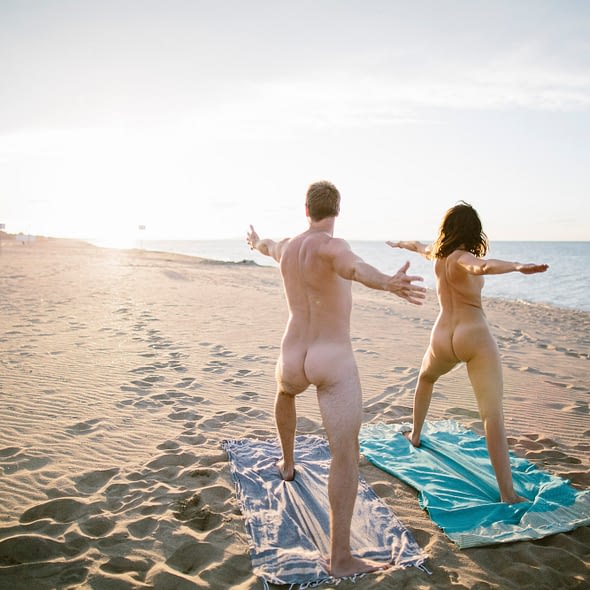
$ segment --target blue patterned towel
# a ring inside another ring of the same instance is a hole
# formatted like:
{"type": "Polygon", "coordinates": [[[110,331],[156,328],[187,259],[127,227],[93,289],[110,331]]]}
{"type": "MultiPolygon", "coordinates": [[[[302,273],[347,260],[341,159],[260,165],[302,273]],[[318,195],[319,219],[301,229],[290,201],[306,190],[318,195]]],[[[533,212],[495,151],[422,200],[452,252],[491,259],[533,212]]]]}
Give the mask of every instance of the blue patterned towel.
{"type": "MultiPolygon", "coordinates": [[[[247,439],[224,441],[222,446],[229,456],[231,472],[250,541],[250,549],[254,574],[262,579],[264,584],[286,584],[302,588],[315,586],[323,582],[335,583],[328,572],[326,560],[329,555],[329,508],[327,485],[330,456],[327,440],[316,436],[301,435],[296,437],[296,477],[291,483],[281,480],[276,463],[281,456],[277,440],[259,440],[247,439]]],[[[427,557],[417,544],[411,534],[361,477],[352,525],[351,546],[354,555],[391,564],[392,568],[420,566],[427,557]]]]}
{"type": "Polygon", "coordinates": [[[590,524],[590,491],[576,491],[567,481],[538,469],[527,460],[510,456],[516,493],[530,501],[512,505],[500,502],[498,488],[489,458],[484,438],[452,421],[425,422],[420,448],[414,448],[402,433],[410,428],[408,424],[366,424],[361,431],[361,451],[369,461],[418,490],[420,506],[427,510],[432,519],[459,548],[487,545],[512,541],[536,539],[590,524]]]}

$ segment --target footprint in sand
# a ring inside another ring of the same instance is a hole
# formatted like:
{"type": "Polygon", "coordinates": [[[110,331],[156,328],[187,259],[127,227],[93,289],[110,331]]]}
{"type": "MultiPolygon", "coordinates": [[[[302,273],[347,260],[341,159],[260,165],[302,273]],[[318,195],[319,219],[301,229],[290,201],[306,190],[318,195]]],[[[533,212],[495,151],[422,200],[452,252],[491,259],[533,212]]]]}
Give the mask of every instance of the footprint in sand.
{"type": "Polygon", "coordinates": [[[587,402],[583,400],[576,400],[575,405],[571,407],[571,411],[580,414],[588,415],[590,413],[589,402],[587,402]]]}
{"type": "Polygon", "coordinates": [[[210,361],[207,366],[202,369],[202,371],[216,374],[220,374],[225,372],[228,364],[221,361],[210,361]]]}
{"type": "Polygon", "coordinates": [[[130,534],[135,538],[142,539],[147,538],[152,536],[154,532],[157,528],[159,524],[158,518],[150,517],[145,517],[130,523],[127,528],[130,534]]]}
{"type": "Polygon", "coordinates": [[[150,396],[151,400],[159,404],[164,405],[171,405],[175,404],[177,400],[174,399],[175,396],[169,392],[157,394],[150,396]]]}
{"type": "MultiPolygon", "coordinates": [[[[140,559],[132,559],[125,557],[112,557],[105,563],[100,566],[100,570],[108,573],[117,574],[127,574],[125,573],[144,575],[152,567],[154,562],[152,560],[140,559]]],[[[108,584],[103,587],[107,588],[108,584]]]]}
{"type": "Polygon", "coordinates": [[[75,486],[77,490],[84,494],[89,494],[94,493],[103,488],[113,477],[119,473],[119,468],[112,468],[112,469],[92,471],[74,479],[75,486]]]}
{"type": "Polygon", "coordinates": [[[177,421],[195,421],[200,420],[203,416],[187,408],[179,408],[168,415],[169,419],[177,421]]]}
{"type": "Polygon", "coordinates": [[[162,349],[169,348],[173,345],[169,342],[165,341],[164,342],[162,338],[159,338],[155,339],[149,339],[153,342],[150,344],[150,348],[159,350],[162,349]]]}
{"type": "Polygon", "coordinates": [[[144,383],[152,384],[166,380],[164,379],[166,378],[160,375],[152,375],[154,376],[149,376],[145,377],[142,381],[144,383]]]}
{"type": "MultiPolygon", "coordinates": [[[[210,566],[213,563],[221,563],[224,559],[224,552],[223,547],[211,542],[197,540],[187,536],[186,542],[181,545],[166,561],[166,565],[186,575],[200,574],[203,569],[210,566]]],[[[181,588],[174,576],[167,572],[159,572],[146,581],[154,588],[181,588]]]]}
{"type": "Polygon", "coordinates": [[[161,407],[163,403],[149,399],[139,399],[141,400],[134,401],[131,405],[138,409],[145,410],[156,409],[161,407]]]}
{"type": "Polygon", "coordinates": [[[89,503],[71,498],[57,498],[33,507],[23,512],[20,518],[20,523],[29,523],[44,519],[50,519],[55,522],[64,523],[74,522],[85,516],[95,514],[99,512],[98,503],[89,503]]]}
{"type": "Polygon", "coordinates": [[[230,377],[225,379],[224,378],[223,382],[229,384],[240,387],[246,385],[244,381],[230,377]]]}
{"type": "Polygon", "coordinates": [[[379,354],[378,353],[367,349],[361,348],[356,348],[358,349],[354,349],[355,354],[356,353],[363,354],[370,356],[379,356],[379,354]]]}
{"type": "Polygon", "coordinates": [[[132,369],[128,372],[142,374],[146,373],[150,373],[156,370],[154,365],[149,365],[147,366],[143,366],[133,369],[132,369]]]}
{"type": "Polygon", "coordinates": [[[480,417],[478,412],[476,411],[460,408],[454,407],[456,408],[449,408],[447,411],[448,414],[461,417],[465,417],[475,419],[479,419],[480,417]]]}
{"type": "Polygon", "coordinates": [[[12,457],[16,455],[21,451],[21,447],[6,447],[2,449],[0,449],[0,458],[5,458],[12,457]]]}
{"type": "Polygon", "coordinates": [[[247,401],[257,399],[259,395],[255,392],[249,391],[245,391],[236,396],[236,399],[243,400],[247,401]]]}
{"type": "Polygon", "coordinates": [[[190,377],[186,377],[181,380],[181,381],[177,383],[174,387],[181,388],[186,388],[190,386],[195,382],[195,378],[190,377]]]}
{"type": "Polygon", "coordinates": [[[364,410],[368,414],[375,415],[383,412],[391,406],[390,402],[383,401],[379,401],[371,404],[366,404],[364,410]]]}
{"type": "Polygon", "coordinates": [[[198,462],[197,458],[193,453],[182,452],[177,454],[173,453],[166,453],[154,459],[145,466],[153,471],[172,466],[179,467],[188,467],[197,463],[198,462]]]}
{"type": "Polygon", "coordinates": [[[216,528],[223,518],[221,514],[216,513],[211,510],[209,504],[220,505],[233,495],[231,491],[226,485],[213,485],[201,487],[200,491],[188,498],[183,499],[178,502],[174,514],[177,519],[183,521],[191,527],[201,531],[216,528]]]}
{"type": "Polygon", "coordinates": [[[402,420],[407,421],[411,421],[412,417],[412,408],[407,406],[397,405],[391,405],[383,412],[382,416],[396,421],[402,420]]]}
{"type": "Polygon", "coordinates": [[[85,435],[94,432],[98,429],[98,425],[101,423],[101,419],[93,419],[81,422],[80,422],[69,427],[66,430],[68,433],[76,435],[85,435]]]}
{"type": "Polygon", "coordinates": [[[576,465],[581,464],[581,462],[578,458],[571,457],[559,451],[545,449],[537,452],[527,452],[525,458],[539,461],[547,465],[559,464],[576,465]]]}
{"type": "Polygon", "coordinates": [[[45,467],[50,461],[49,457],[41,456],[36,456],[33,454],[29,454],[16,447],[10,447],[0,451],[0,467],[5,474],[13,473],[20,470],[35,471],[45,467]]]}
{"type": "Polygon", "coordinates": [[[98,538],[104,537],[114,529],[116,525],[116,521],[103,516],[97,516],[86,519],[80,522],[79,526],[81,531],[89,537],[98,538]]]}
{"type": "Polygon", "coordinates": [[[514,443],[529,451],[539,451],[543,449],[543,445],[535,441],[530,440],[526,439],[524,440],[520,440],[516,439],[514,443]]]}
{"type": "Polygon", "coordinates": [[[216,352],[212,353],[213,356],[220,357],[234,357],[237,355],[231,351],[227,350],[221,350],[221,349],[216,352]]]}
{"type": "Polygon", "coordinates": [[[391,372],[398,374],[404,375],[408,378],[413,378],[418,376],[419,370],[417,367],[398,366],[391,368],[391,372]]]}
{"type": "Polygon", "coordinates": [[[248,406],[242,406],[237,408],[236,407],[236,411],[240,413],[241,415],[256,419],[267,416],[268,412],[257,408],[253,408],[248,406]]]}
{"type": "MultiPolygon", "coordinates": [[[[26,534],[11,537],[0,541],[0,564],[7,566],[17,566],[21,564],[31,564],[31,567],[49,565],[41,562],[47,562],[72,558],[84,552],[87,548],[87,544],[81,543],[62,542],[41,536],[26,534]]],[[[42,567],[45,572],[45,576],[49,575],[52,568],[42,567]]],[[[63,561],[57,564],[61,570],[65,569],[63,561]]],[[[35,588],[33,584],[28,588],[35,588]]]]}
{"type": "Polygon", "coordinates": [[[202,433],[196,434],[190,431],[180,435],[178,438],[182,442],[192,446],[198,446],[202,445],[206,443],[207,439],[202,433]]]}
{"type": "Polygon", "coordinates": [[[259,355],[248,354],[243,356],[242,355],[241,359],[249,362],[257,362],[261,361],[268,360],[268,357],[259,355]]]}
{"type": "Polygon", "coordinates": [[[212,483],[218,479],[220,474],[217,470],[209,468],[197,468],[190,473],[190,477],[196,479],[196,484],[200,487],[207,483],[212,483]]]}

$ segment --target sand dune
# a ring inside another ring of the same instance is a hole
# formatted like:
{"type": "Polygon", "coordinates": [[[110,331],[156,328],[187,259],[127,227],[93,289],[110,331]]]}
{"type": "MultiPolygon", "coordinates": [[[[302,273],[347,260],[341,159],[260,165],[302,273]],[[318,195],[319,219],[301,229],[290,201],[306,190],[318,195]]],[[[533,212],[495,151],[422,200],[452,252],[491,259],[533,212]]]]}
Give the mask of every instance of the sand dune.
{"type": "MultiPolygon", "coordinates": [[[[287,311],[277,270],[246,264],[223,264],[170,254],[99,249],[79,242],[39,238],[25,246],[4,240],[0,252],[0,469],[0,588],[35,590],[55,588],[130,589],[261,588],[251,571],[246,535],[221,443],[224,438],[273,437],[274,365],[287,311]]],[[[507,427],[513,452],[584,489],[590,486],[590,393],[589,388],[590,314],[488,299],[486,311],[500,346],[505,373],[507,427]]],[[[557,589],[590,587],[590,527],[536,541],[458,551],[418,506],[415,491],[362,460],[362,474],[429,553],[430,576],[416,569],[371,575],[341,588],[557,589]]],[[[423,308],[355,285],[352,334],[364,390],[364,422],[409,421],[418,368],[438,306],[432,292],[423,308]]],[[[481,433],[481,425],[464,367],[460,367],[438,382],[429,419],[453,418],[481,433]]],[[[299,432],[323,434],[314,394],[311,390],[299,398],[299,432]]]]}

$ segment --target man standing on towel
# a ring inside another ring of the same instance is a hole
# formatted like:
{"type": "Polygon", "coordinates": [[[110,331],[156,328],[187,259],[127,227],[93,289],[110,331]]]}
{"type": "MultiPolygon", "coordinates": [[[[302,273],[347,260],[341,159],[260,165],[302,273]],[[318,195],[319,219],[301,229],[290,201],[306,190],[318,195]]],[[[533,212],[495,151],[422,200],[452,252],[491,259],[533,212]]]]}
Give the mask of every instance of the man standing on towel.
{"type": "Polygon", "coordinates": [[[352,304],[351,280],[357,281],[372,289],[388,291],[414,304],[420,305],[425,296],[425,289],[412,283],[423,278],[406,275],[409,261],[393,276],[385,275],[356,255],[345,240],[333,237],[335,221],[340,209],[340,194],[334,185],[324,180],[310,185],[306,197],[306,212],[310,229],[293,238],[276,241],[260,238],[252,226],[247,236],[249,247],[275,259],[279,263],[289,310],[289,316],[276,368],[277,392],[275,403],[275,418],[282,450],[282,458],[278,464],[282,479],[289,481],[295,478],[294,443],[296,427],[296,413],[295,396],[312,385],[316,385],[318,401],[332,456],[328,486],[330,509],[330,572],[335,578],[376,570],[384,565],[354,557],[350,549],[350,528],[358,487],[359,433],[362,414],[362,398],[360,381],[350,339],[350,320],[352,304]]]}

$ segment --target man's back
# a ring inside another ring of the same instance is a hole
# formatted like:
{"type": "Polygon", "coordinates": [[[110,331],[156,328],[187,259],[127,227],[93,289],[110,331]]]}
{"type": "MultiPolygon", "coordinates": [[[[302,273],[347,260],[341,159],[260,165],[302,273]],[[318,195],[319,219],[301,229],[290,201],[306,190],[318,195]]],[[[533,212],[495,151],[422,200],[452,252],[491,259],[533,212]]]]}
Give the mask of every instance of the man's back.
{"type": "Polygon", "coordinates": [[[350,340],[350,319],[352,300],[350,281],[339,276],[334,268],[333,263],[341,250],[349,248],[345,241],[333,238],[325,231],[309,230],[289,241],[282,254],[280,264],[289,310],[289,317],[281,345],[281,353],[278,365],[278,375],[283,385],[287,390],[296,392],[301,391],[311,384],[318,386],[327,386],[342,380],[342,372],[348,372],[355,367],[350,340]]]}
{"type": "Polygon", "coordinates": [[[292,239],[285,249],[280,264],[290,315],[288,330],[294,331],[299,339],[304,339],[310,342],[317,339],[348,339],[351,309],[352,305],[351,283],[337,274],[333,265],[334,258],[345,243],[341,240],[333,238],[326,232],[309,230],[292,239]]]}

